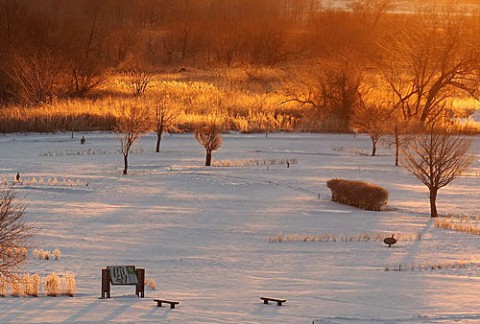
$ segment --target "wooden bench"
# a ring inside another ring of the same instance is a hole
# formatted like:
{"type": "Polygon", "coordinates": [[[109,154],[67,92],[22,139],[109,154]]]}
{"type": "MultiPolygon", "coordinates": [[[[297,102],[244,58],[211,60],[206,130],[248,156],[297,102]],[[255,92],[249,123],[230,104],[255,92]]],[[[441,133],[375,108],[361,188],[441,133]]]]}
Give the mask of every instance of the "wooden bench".
{"type": "Polygon", "coordinates": [[[162,307],[162,303],[165,303],[170,304],[170,308],[173,309],[176,307],[174,306],[180,303],[176,301],[171,301],[159,299],[154,299],[155,302],[157,302],[157,307],[162,307]]]}
{"type": "Polygon", "coordinates": [[[264,304],[268,304],[269,301],[273,301],[278,303],[277,304],[278,306],[282,306],[282,303],[286,302],[286,299],[275,298],[267,297],[260,297],[260,299],[264,301],[264,304]]]}

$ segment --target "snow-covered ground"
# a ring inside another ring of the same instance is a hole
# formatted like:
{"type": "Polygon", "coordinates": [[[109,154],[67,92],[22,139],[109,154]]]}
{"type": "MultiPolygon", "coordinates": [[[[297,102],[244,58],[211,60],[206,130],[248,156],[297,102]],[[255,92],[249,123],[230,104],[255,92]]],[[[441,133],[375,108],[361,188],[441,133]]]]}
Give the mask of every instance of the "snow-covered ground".
{"type": "MultiPolygon", "coordinates": [[[[60,249],[63,253],[58,261],[30,259],[21,271],[41,274],[74,272],[79,293],[76,297],[0,298],[0,323],[313,323],[476,323],[480,322],[480,269],[477,265],[480,237],[436,228],[430,218],[427,189],[402,168],[394,167],[393,148],[381,147],[377,157],[369,157],[370,141],[364,136],[311,134],[225,135],[223,145],[212,160],[273,160],[296,159],[298,164],[265,166],[204,167],[204,150],[189,134],[166,136],[162,142],[162,153],[154,153],[155,137],[149,134],[133,147],[128,176],[121,175],[123,165],[115,136],[110,133],[64,134],[1,135],[0,177],[11,181],[18,171],[24,180],[35,178],[37,182],[16,186],[16,196],[26,198],[28,219],[39,230],[33,242],[36,247],[46,250],[60,249]],[[373,182],[390,191],[389,210],[381,212],[364,211],[331,202],[325,182],[334,177],[373,182]],[[101,290],[101,269],[108,265],[130,265],[146,268],[146,277],[156,281],[158,290],[146,290],[146,298],[136,298],[133,287],[112,287],[112,299],[99,299],[101,290]],[[352,236],[361,233],[421,234],[421,240],[400,241],[390,249],[380,241],[271,243],[268,239],[283,234],[352,236]],[[472,263],[468,267],[436,270],[417,270],[423,265],[461,262],[472,263]],[[154,297],[180,301],[176,309],[157,308],[154,297]],[[261,304],[260,296],[287,298],[283,306],[261,304]],[[399,265],[415,267],[415,271],[385,271],[386,267],[393,269],[399,265]],[[78,142],[82,134],[88,139],[83,146],[78,142]],[[59,184],[47,183],[56,177],[59,184]]],[[[480,216],[479,163],[478,154],[470,171],[439,193],[438,205],[440,214],[480,216]]],[[[472,153],[480,153],[480,142],[477,138],[472,145],[472,153]]]]}

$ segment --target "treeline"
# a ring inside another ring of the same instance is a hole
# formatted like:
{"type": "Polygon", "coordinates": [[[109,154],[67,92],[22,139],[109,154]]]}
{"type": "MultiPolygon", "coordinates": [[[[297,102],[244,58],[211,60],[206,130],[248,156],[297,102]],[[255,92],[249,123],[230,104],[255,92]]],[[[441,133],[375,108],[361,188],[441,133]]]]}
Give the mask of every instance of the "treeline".
{"type": "Polygon", "coordinates": [[[319,1],[307,0],[130,0],[35,0],[0,0],[0,97],[3,102],[12,101],[33,104],[48,102],[57,96],[84,96],[101,83],[105,72],[141,69],[155,70],[179,65],[202,66],[274,65],[295,62],[301,59],[331,56],[332,52],[343,46],[361,46],[363,52],[368,47],[372,31],[379,22],[379,16],[387,9],[386,5],[372,5],[359,3],[352,5],[353,12],[344,12],[322,8],[319,1]]]}
{"type": "Polygon", "coordinates": [[[317,129],[319,123],[333,122],[337,130],[363,126],[354,124],[356,117],[387,109],[390,120],[392,112],[407,121],[413,120],[426,123],[451,115],[452,100],[478,98],[480,78],[480,14],[471,7],[466,11],[457,7],[438,7],[420,4],[409,12],[400,12],[392,0],[353,0],[344,8],[322,6],[323,1],[311,0],[135,0],[0,0],[0,105],[37,106],[54,102],[61,98],[98,97],[100,93],[111,93],[111,78],[129,77],[135,90],[134,96],[142,95],[153,75],[193,68],[207,70],[235,68],[245,70],[248,75],[247,83],[261,83],[261,91],[283,96],[278,105],[289,103],[305,108],[302,114],[304,129],[317,129]],[[280,70],[273,78],[260,72],[280,70]]]}

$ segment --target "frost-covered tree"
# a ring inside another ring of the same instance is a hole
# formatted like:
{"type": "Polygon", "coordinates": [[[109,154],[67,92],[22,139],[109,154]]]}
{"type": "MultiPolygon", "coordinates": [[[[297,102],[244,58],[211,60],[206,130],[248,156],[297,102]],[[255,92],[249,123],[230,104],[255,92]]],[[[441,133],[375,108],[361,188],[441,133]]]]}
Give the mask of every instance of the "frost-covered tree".
{"type": "Polygon", "coordinates": [[[438,217],[436,202],[437,194],[439,189],[445,186],[462,174],[472,161],[472,157],[469,153],[471,139],[458,134],[448,133],[434,133],[433,131],[429,134],[425,134],[413,136],[402,146],[403,160],[403,166],[418,178],[422,183],[428,187],[429,193],[431,212],[431,217],[438,217]]]}
{"type": "Polygon", "coordinates": [[[222,139],[220,129],[215,123],[196,128],[194,132],[194,136],[197,141],[205,148],[206,152],[206,159],[205,166],[210,166],[211,162],[212,152],[218,149],[222,144],[223,140],[222,139]]]}

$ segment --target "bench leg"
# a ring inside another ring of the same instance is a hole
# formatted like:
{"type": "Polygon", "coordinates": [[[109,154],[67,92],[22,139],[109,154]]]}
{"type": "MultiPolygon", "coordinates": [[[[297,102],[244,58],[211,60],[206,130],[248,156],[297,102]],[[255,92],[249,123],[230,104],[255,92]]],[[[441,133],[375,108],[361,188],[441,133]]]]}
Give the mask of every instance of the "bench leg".
{"type": "Polygon", "coordinates": [[[171,307],[169,308],[174,309],[175,308],[175,304],[173,303],[171,303],[171,307]]]}
{"type": "Polygon", "coordinates": [[[280,302],[277,302],[278,307],[279,306],[282,306],[282,302],[278,301],[280,302]]]}
{"type": "Polygon", "coordinates": [[[264,302],[264,304],[268,304],[268,300],[265,299],[264,302]]]}
{"type": "Polygon", "coordinates": [[[162,302],[157,302],[157,307],[162,307],[162,302]]]}

